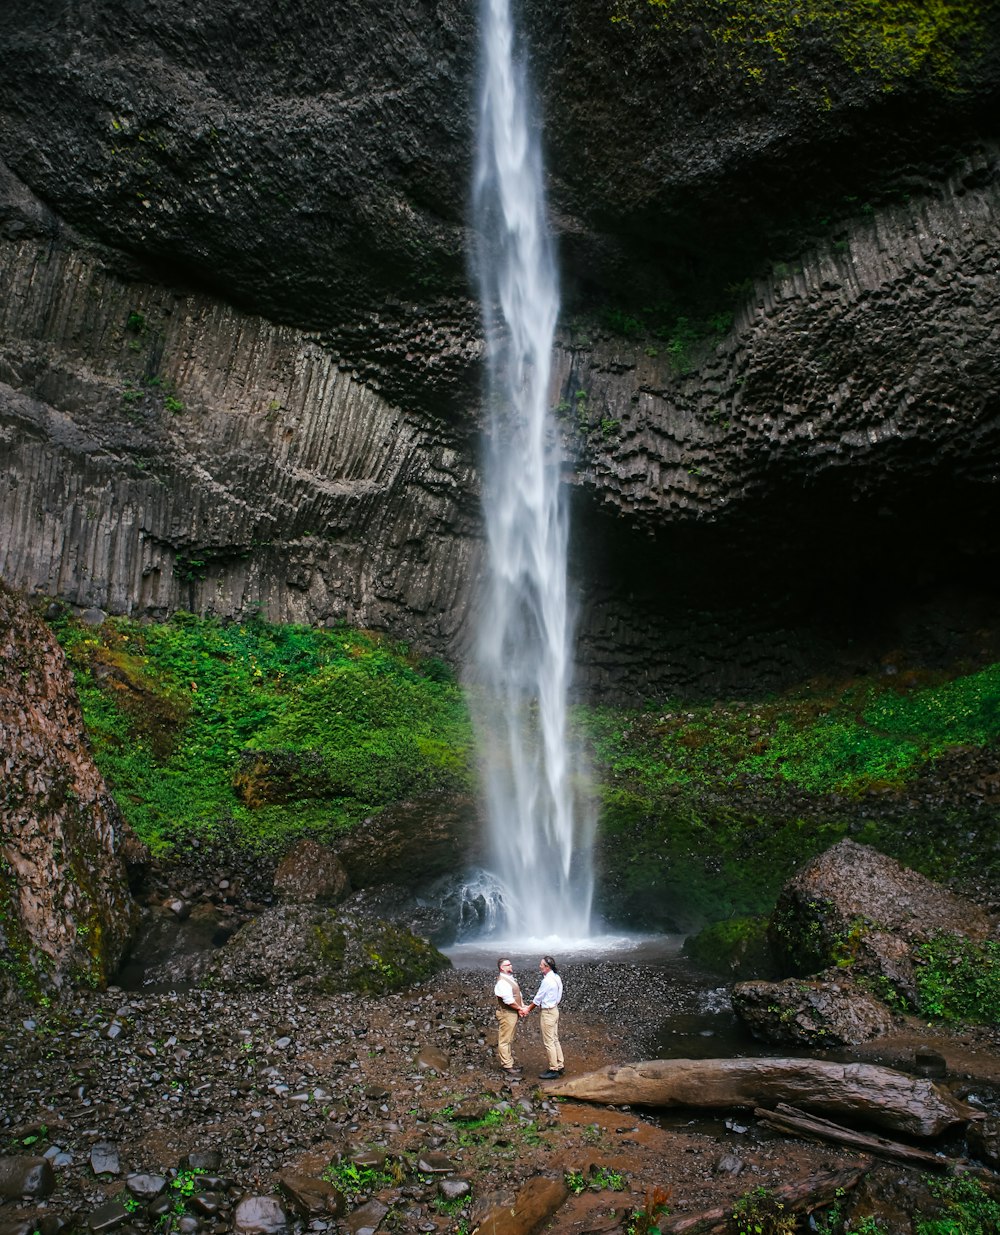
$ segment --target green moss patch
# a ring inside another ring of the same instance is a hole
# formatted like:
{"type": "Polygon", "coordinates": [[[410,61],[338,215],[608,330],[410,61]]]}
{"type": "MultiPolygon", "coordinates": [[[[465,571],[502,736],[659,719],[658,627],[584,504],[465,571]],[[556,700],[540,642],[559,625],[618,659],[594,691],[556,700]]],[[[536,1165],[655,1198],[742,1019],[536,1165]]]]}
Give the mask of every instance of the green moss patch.
{"type": "Polygon", "coordinates": [[[300,835],[329,836],[397,800],[429,791],[468,791],[471,775],[471,726],[462,693],[442,662],[412,657],[405,646],[363,632],[248,623],[226,623],[179,614],[163,625],[110,619],[96,630],[66,618],[55,627],[73,669],[97,763],[131,827],[156,852],[165,853],[188,837],[224,828],[252,846],[278,850],[300,835]]]}
{"type": "Polygon", "coordinates": [[[945,89],[956,90],[962,79],[964,66],[981,52],[988,20],[996,14],[996,4],[966,0],[809,0],[805,4],[784,0],[732,0],[619,0],[612,20],[624,25],[635,21],[643,5],[653,16],[657,26],[681,36],[693,30],[705,31],[716,58],[752,81],[763,83],[785,64],[808,64],[817,39],[853,71],[871,74],[887,91],[921,74],[945,89]]]}

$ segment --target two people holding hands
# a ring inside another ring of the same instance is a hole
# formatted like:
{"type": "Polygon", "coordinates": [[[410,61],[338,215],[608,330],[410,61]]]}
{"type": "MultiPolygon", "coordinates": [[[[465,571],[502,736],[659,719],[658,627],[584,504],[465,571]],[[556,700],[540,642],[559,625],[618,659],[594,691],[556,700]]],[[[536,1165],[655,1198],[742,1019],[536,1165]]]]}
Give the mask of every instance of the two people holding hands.
{"type": "Polygon", "coordinates": [[[498,975],[494,990],[497,999],[498,1039],[498,1054],[502,1070],[517,1078],[520,1074],[513,1061],[512,1043],[520,1019],[527,1017],[534,1008],[538,1008],[542,1038],[548,1061],[548,1069],[540,1074],[540,1079],[557,1079],[564,1071],[563,1055],[558,1036],[559,1006],[563,992],[563,985],[553,956],[544,956],[539,963],[542,979],[537,991],[530,1002],[525,1005],[519,986],[514,977],[510,959],[503,957],[497,961],[498,975]]]}

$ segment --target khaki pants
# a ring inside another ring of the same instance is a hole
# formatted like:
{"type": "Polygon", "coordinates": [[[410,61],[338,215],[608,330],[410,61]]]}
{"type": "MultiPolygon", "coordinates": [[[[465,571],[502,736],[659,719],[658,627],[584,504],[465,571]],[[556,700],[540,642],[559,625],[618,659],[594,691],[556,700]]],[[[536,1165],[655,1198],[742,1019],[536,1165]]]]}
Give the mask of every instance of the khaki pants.
{"type": "Polygon", "coordinates": [[[506,1007],[502,1009],[497,1007],[496,1016],[499,1024],[498,1031],[498,1054],[501,1067],[510,1068],[514,1067],[511,1047],[518,1024],[519,1018],[517,1011],[506,1007]]]}
{"type": "Polygon", "coordinates": [[[549,1069],[561,1071],[564,1067],[563,1055],[558,1036],[559,1011],[558,1007],[540,1009],[539,1013],[540,1025],[542,1039],[547,1055],[549,1069]]]}

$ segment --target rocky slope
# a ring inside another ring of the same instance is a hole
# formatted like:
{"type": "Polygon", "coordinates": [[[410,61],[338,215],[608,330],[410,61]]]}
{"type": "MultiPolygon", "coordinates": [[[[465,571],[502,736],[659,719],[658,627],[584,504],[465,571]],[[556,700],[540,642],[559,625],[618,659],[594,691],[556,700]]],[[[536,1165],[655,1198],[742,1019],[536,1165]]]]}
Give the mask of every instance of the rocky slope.
{"type": "Polygon", "coordinates": [[[102,986],[117,970],[135,927],[136,911],[127,883],[123,853],[135,843],[91,758],[77,700],[61,649],[44,625],[0,583],[0,750],[2,754],[2,798],[0,802],[0,995],[22,992],[48,999],[53,991],[79,983],[102,986]]]}
{"type": "MultiPolygon", "coordinates": [[[[0,573],[18,586],[89,605],[161,616],[177,607],[286,620],[349,621],[390,629],[429,649],[461,655],[473,613],[479,546],[476,429],[481,340],[465,264],[475,22],[455,5],[346,7],[335,24],[313,0],[190,11],[177,0],[123,13],[102,2],[57,16],[39,0],[0,17],[2,275],[0,573]]],[[[563,257],[566,311],[553,388],[578,497],[575,573],[580,582],[583,679],[595,691],[734,690],[781,684],[871,640],[873,655],[899,643],[914,604],[930,601],[934,634],[955,626],[939,603],[953,589],[963,630],[996,621],[994,545],[982,532],[995,519],[998,493],[997,30],[987,3],[940,29],[911,25],[884,36],[821,16],[762,30],[739,4],[726,25],[709,0],[667,4],[525,5],[524,21],[545,124],[553,215],[563,257]]]]}

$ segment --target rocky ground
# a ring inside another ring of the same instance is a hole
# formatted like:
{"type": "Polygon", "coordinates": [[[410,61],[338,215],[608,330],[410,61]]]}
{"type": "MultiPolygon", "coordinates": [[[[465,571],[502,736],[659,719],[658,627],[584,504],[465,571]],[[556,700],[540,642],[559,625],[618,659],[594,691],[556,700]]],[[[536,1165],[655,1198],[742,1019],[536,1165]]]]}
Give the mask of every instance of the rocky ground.
{"type": "MultiPolygon", "coordinates": [[[[517,1209],[523,1231],[559,1199],[567,1171],[589,1186],[559,1204],[548,1230],[583,1232],[624,1228],[654,1189],[661,1189],[673,1214],[695,1213],[824,1169],[859,1161],[858,1153],[766,1134],[744,1113],[706,1118],[687,1112],[664,1121],[647,1113],[551,1100],[536,1077],[546,1064],[536,1021],[521,1025],[514,1048],[525,1079],[511,1086],[496,1067],[490,973],[484,969],[453,969],[413,990],[379,998],[305,995],[294,987],[223,995],[213,990],[79,992],[60,1007],[8,1008],[0,1043],[0,1235],[55,1235],[65,1224],[81,1230],[213,1235],[308,1231],[473,1231],[498,1207],[517,1209]],[[529,1180],[540,1176],[553,1182],[533,1215],[518,1200],[529,1180]]],[[[568,1073],[647,1056],[667,1017],[682,1025],[705,1001],[706,980],[672,964],[566,964],[563,1037],[568,1073]]],[[[950,1084],[971,1101],[994,1105],[1000,1092],[999,1034],[984,1031],[961,1038],[920,1038],[946,1054],[950,1084]]],[[[877,1162],[855,1195],[858,1212],[881,1213],[894,1232],[910,1230],[906,1217],[927,1196],[917,1171],[877,1162]]],[[[906,1065],[916,1039],[905,1034],[869,1049],[866,1057],[906,1065]]],[[[525,978],[534,965],[517,958],[525,978]]]]}

